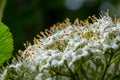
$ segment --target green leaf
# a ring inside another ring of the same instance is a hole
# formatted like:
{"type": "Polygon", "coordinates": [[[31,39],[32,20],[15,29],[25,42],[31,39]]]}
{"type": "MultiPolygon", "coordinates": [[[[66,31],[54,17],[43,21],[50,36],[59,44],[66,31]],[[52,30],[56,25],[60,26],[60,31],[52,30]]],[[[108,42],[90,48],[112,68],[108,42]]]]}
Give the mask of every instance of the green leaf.
{"type": "Polygon", "coordinates": [[[0,23],[0,65],[1,65],[10,58],[11,58],[13,50],[13,39],[8,27],[2,23],[0,23]]]}

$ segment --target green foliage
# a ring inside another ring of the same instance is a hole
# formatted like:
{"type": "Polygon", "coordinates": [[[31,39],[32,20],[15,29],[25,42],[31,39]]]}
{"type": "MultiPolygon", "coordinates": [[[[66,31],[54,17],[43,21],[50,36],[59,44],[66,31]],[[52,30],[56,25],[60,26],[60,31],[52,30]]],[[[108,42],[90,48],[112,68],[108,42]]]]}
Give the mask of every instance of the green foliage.
{"type": "Polygon", "coordinates": [[[7,60],[10,58],[11,58],[13,49],[13,41],[12,36],[7,26],[6,26],[2,23],[0,23],[0,65],[1,65],[7,60]]]}

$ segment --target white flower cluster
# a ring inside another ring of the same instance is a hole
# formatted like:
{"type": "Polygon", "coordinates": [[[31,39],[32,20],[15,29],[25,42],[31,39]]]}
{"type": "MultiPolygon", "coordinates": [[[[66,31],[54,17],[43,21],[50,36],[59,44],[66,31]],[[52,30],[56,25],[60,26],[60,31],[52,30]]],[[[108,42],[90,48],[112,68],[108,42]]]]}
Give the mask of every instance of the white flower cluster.
{"type": "MultiPolygon", "coordinates": [[[[12,59],[12,64],[10,64],[6,67],[3,67],[0,76],[0,80],[48,80],[68,80],[72,79],[73,76],[79,69],[82,63],[83,62],[88,61],[92,67],[95,67],[93,63],[89,61],[92,58],[96,59],[97,58],[101,59],[101,62],[103,59],[103,65],[104,63],[104,56],[110,48],[111,49],[115,50],[119,49],[120,45],[120,24],[119,20],[115,21],[112,21],[111,16],[110,18],[108,14],[105,14],[100,17],[102,18],[97,18],[94,16],[89,18],[89,20],[83,21],[79,21],[77,18],[74,24],[71,24],[69,20],[67,18],[64,23],[60,23],[56,25],[54,25],[48,31],[46,28],[45,32],[41,32],[40,35],[36,35],[40,38],[38,39],[34,38],[34,46],[29,43],[27,43],[26,50],[22,51],[19,51],[19,57],[17,54],[17,58],[12,59]],[[89,22],[91,19],[92,23],[89,22]]],[[[86,69],[84,68],[87,72],[87,67],[86,69]]],[[[88,75],[87,75],[89,77],[93,77],[88,75]]],[[[99,72],[102,70],[98,70],[99,72]]],[[[80,74],[81,73],[77,74],[80,75],[80,74]]]]}

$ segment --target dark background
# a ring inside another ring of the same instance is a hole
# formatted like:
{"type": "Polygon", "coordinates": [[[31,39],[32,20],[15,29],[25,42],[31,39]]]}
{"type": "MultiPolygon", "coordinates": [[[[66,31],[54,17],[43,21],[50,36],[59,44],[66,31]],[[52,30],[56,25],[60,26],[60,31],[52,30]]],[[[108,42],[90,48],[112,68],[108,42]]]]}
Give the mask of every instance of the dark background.
{"type": "Polygon", "coordinates": [[[116,17],[120,17],[120,0],[7,0],[7,3],[4,11],[3,22],[5,24],[10,28],[10,30],[12,33],[14,41],[14,49],[15,47],[14,53],[16,54],[18,49],[20,49],[24,50],[23,42],[24,43],[27,41],[33,42],[33,37],[37,35],[35,34],[39,34],[40,31],[44,31],[44,29],[49,29],[49,27],[58,22],[62,22],[67,18],[69,18],[72,23],[74,23],[74,20],[77,18],[81,19],[79,20],[83,20],[85,19],[89,16],[95,15],[98,16],[100,11],[106,11],[108,8],[110,11],[110,15],[113,16],[114,16],[115,13],[118,16],[116,17]]]}

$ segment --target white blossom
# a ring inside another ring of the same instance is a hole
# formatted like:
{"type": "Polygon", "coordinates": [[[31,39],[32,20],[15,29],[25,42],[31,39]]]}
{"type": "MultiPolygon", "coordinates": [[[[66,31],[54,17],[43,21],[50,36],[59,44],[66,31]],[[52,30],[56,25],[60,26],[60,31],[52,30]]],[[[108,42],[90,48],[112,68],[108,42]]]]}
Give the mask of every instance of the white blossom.
{"type": "MultiPolygon", "coordinates": [[[[73,72],[75,72],[77,68],[81,61],[88,61],[85,65],[91,64],[91,69],[96,69],[96,65],[89,59],[94,58],[95,60],[100,59],[104,64],[104,57],[103,57],[110,48],[111,50],[111,48],[115,50],[119,49],[120,45],[119,46],[120,40],[120,22],[118,21],[114,22],[108,14],[105,14],[100,18],[93,17],[92,19],[90,18],[93,22],[91,23],[88,22],[90,21],[81,22],[77,19],[74,24],[71,24],[69,20],[67,19],[66,18],[65,22],[55,25],[48,30],[46,28],[45,32],[41,32],[41,36],[39,35],[38,34],[39,39],[34,38],[34,44],[32,45],[28,43],[25,50],[21,52],[19,50],[20,56],[17,56],[17,58],[13,60],[11,65],[9,65],[3,69],[1,74],[0,76],[0,80],[14,79],[27,80],[56,80],[54,79],[63,80],[70,80],[70,78],[71,77],[67,76],[56,75],[56,71],[57,71],[64,72],[69,73],[69,69],[70,70],[73,72]],[[42,39],[41,37],[42,35],[42,39]]],[[[90,70],[85,67],[84,69],[89,72],[90,70]]],[[[91,78],[93,76],[87,74],[87,76],[91,78]]],[[[112,65],[111,70],[109,73],[112,71],[114,65],[112,65]]]]}

